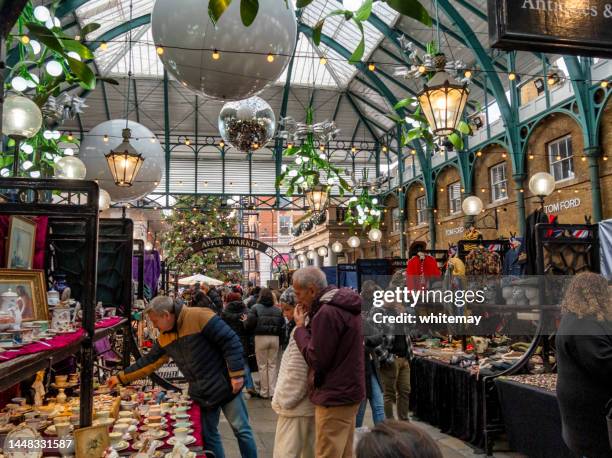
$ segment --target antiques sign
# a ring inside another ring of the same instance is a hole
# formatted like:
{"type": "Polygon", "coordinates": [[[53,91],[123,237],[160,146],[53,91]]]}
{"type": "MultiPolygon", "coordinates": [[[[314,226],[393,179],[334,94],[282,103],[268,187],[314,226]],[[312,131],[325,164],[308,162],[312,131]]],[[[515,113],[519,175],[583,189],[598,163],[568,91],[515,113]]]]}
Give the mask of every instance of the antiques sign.
{"type": "Polygon", "coordinates": [[[488,0],[489,24],[489,38],[492,47],[506,49],[551,52],[557,52],[565,54],[584,55],[612,58],[612,0],[488,0]]]}

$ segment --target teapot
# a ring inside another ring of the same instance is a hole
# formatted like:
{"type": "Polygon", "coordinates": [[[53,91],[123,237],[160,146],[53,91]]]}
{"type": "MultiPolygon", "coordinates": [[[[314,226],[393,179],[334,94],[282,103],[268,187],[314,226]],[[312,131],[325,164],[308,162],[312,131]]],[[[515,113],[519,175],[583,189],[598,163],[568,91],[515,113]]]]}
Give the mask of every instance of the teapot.
{"type": "Polygon", "coordinates": [[[26,305],[22,303],[20,307],[17,301],[19,296],[9,288],[7,292],[0,294],[1,299],[2,307],[4,311],[8,312],[13,316],[14,320],[14,329],[19,330],[21,325],[23,311],[26,305]]]}

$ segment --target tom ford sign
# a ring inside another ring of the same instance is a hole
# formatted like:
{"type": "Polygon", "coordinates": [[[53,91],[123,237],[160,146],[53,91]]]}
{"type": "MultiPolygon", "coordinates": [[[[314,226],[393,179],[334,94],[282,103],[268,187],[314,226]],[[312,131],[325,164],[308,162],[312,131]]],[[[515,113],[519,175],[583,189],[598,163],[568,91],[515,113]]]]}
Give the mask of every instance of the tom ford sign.
{"type": "Polygon", "coordinates": [[[587,55],[612,58],[612,0],[488,0],[489,24],[489,34],[492,47],[532,51],[559,52],[565,54],[587,55]]]}
{"type": "Polygon", "coordinates": [[[554,203],[545,205],[544,206],[545,213],[557,213],[561,211],[567,210],[578,207],[582,204],[580,198],[573,198],[554,203]]]}

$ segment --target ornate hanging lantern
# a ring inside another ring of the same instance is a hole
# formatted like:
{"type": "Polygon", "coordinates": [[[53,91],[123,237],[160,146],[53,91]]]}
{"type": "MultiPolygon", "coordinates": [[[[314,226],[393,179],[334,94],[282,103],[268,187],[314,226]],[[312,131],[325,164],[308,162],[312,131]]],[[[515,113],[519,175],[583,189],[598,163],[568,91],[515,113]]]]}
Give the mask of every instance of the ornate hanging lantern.
{"type": "Polygon", "coordinates": [[[461,120],[468,97],[469,93],[466,84],[458,83],[445,69],[447,60],[443,54],[439,54],[434,57],[433,62],[437,71],[432,78],[425,84],[424,88],[417,96],[418,101],[434,135],[447,136],[456,131],[458,124],[461,120]]]}
{"type": "Polygon", "coordinates": [[[116,185],[122,187],[128,187],[132,185],[144,161],[144,159],[129,142],[131,132],[128,127],[122,131],[124,141],[109,153],[105,155],[107,162],[116,185]]]}
{"type": "Polygon", "coordinates": [[[326,186],[320,185],[315,185],[305,193],[306,202],[311,210],[316,213],[321,212],[325,209],[327,203],[328,197],[328,190],[326,186]]]}

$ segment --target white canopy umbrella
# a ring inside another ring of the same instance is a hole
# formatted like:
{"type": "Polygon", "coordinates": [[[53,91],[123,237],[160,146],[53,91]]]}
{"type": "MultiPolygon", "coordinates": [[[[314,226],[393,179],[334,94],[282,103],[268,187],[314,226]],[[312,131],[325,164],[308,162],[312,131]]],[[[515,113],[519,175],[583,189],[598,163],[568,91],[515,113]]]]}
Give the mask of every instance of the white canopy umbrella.
{"type": "Polygon", "coordinates": [[[214,286],[223,285],[222,281],[212,278],[202,274],[197,274],[187,277],[183,278],[178,281],[179,285],[191,285],[197,283],[204,283],[208,285],[214,286]]]}

